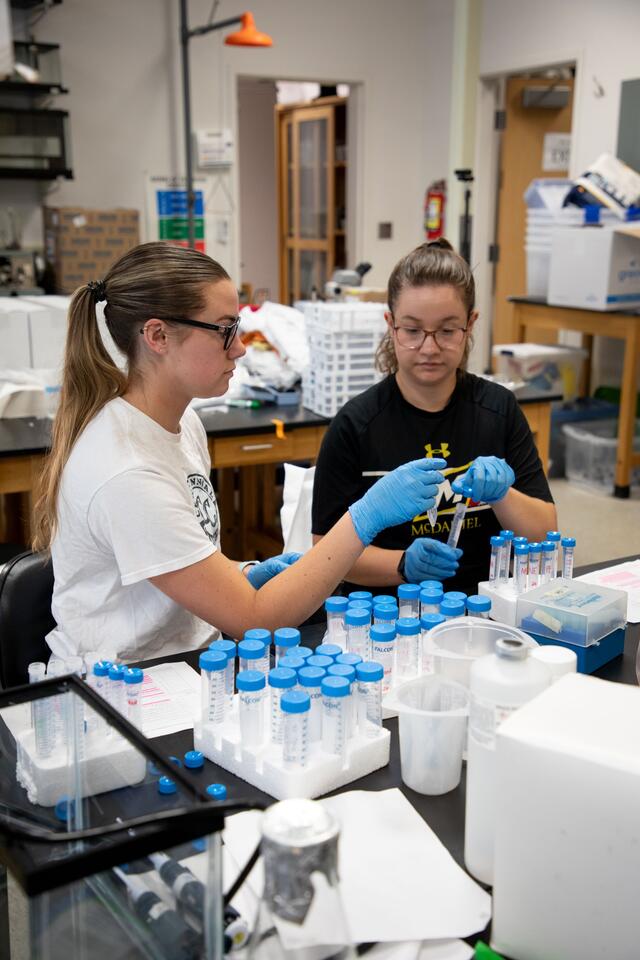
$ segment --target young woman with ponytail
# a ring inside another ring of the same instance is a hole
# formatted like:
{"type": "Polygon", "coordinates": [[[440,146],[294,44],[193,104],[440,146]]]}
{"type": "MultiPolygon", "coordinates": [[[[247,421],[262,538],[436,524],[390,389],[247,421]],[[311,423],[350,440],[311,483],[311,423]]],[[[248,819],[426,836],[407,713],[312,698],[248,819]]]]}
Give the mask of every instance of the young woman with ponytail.
{"type": "Polygon", "coordinates": [[[105,276],[78,289],[71,302],[60,404],[35,513],[34,550],[51,550],[55,579],[52,610],[57,626],[46,638],[53,652],[61,657],[93,650],[111,652],[124,661],[198,648],[209,643],[219,629],[236,638],[252,627],[275,628],[304,621],[328,596],[382,528],[402,522],[433,505],[443,461],[422,458],[391,473],[347,509],[317,547],[301,558],[289,554],[247,567],[227,559],[219,550],[219,515],[211,482],[205,430],[189,404],[193,398],[224,394],[244,348],[237,334],[239,321],[237,291],[223,268],[201,252],[161,243],[147,243],[132,249],[105,276]],[[96,316],[96,304],[103,303],[108,331],[125,361],[124,370],[115,365],[102,340],[96,316]]]}
{"type": "Polygon", "coordinates": [[[315,543],[319,543],[349,502],[365,494],[376,478],[415,458],[438,456],[447,461],[437,498],[437,520],[433,527],[424,511],[402,525],[383,531],[365,551],[347,576],[354,585],[384,592],[395,584],[435,579],[447,582],[447,588],[476,593],[478,581],[489,579],[490,536],[506,528],[532,540],[541,540],[556,524],[555,508],[528,424],[513,394],[502,386],[465,372],[476,318],[474,277],[469,266],[444,239],[419,246],[398,262],[389,279],[387,329],[377,354],[378,367],[387,377],[342,407],[325,436],[315,472],[312,525],[315,543]],[[470,499],[458,550],[446,545],[455,506],[463,497],[470,499]]]}

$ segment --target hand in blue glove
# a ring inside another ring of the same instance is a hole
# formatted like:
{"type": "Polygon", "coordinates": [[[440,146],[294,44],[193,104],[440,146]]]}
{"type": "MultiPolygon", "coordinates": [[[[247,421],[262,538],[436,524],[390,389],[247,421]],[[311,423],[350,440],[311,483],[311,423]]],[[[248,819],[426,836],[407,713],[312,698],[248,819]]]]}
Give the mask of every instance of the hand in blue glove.
{"type": "Polygon", "coordinates": [[[417,538],[405,552],[404,576],[407,581],[413,583],[418,583],[424,580],[433,579],[441,581],[453,576],[458,568],[458,561],[463,551],[436,540],[427,538],[417,538]]]}
{"type": "Polygon", "coordinates": [[[435,503],[438,487],[444,480],[443,475],[437,470],[446,466],[446,460],[438,458],[434,459],[423,458],[400,466],[376,482],[361,499],[348,508],[358,537],[366,547],[380,531],[412,519],[417,515],[426,513],[435,503]]]}
{"type": "Polygon", "coordinates": [[[451,486],[454,492],[471,498],[476,502],[494,503],[502,500],[515,480],[515,475],[512,469],[505,460],[492,456],[482,456],[475,459],[467,472],[455,480],[451,486]]]}
{"type": "Polygon", "coordinates": [[[291,552],[272,557],[249,568],[247,572],[247,578],[255,589],[258,590],[266,583],[298,560],[302,554],[295,552],[291,552]]]}

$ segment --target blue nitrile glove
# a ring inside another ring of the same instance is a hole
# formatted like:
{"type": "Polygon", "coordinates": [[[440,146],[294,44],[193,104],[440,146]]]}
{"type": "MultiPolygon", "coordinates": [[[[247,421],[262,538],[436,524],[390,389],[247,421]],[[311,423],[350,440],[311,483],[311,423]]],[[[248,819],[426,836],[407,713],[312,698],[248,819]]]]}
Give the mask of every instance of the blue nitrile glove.
{"type": "Polygon", "coordinates": [[[371,543],[377,534],[385,529],[412,519],[416,516],[425,513],[434,506],[439,484],[445,479],[437,470],[446,466],[446,461],[439,458],[434,459],[422,458],[400,466],[376,482],[361,499],[348,508],[357,535],[365,546],[371,543]]]}
{"type": "Polygon", "coordinates": [[[291,552],[272,557],[248,569],[247,578],[255,589],[258,590],[271,579],[286,569],[300,558],[302,554],[295,552],[291,552]]]}
{"type": "Polygon", "coordinates": [[[444,580],[454,575],[458,568],[458,560],[462,555],[463,551],[434,539],[424,538],[417,538],[405,552],[404,577],[407,582],[416,583],[429,579],[444,580]]]}
{"type": "Polygon", "coordinates": [[[451,486],[454,492],[471,498],[476,502],[494,503],[504,498],[515,479],[515,473],[505,460],[492,456],[482,456],[475,459],[466,473],[454,481],[451,486]]]}

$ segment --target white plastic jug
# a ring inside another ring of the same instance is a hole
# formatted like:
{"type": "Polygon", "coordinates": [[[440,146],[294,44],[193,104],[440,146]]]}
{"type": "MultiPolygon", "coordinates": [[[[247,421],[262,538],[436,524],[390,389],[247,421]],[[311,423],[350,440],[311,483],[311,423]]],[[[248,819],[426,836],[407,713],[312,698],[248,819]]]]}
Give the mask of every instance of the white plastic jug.
{"type": "Polygon", "coordinates": [[[425,675],[394,688],[385,698],[383,705],[398,713],[401,768],[402,781],[410,788],[421,794],[440,795],[454,789],[460,781],[463,749],[466,739],[469,698],[469,692],[458,683],[431,675],[425,675]]]}

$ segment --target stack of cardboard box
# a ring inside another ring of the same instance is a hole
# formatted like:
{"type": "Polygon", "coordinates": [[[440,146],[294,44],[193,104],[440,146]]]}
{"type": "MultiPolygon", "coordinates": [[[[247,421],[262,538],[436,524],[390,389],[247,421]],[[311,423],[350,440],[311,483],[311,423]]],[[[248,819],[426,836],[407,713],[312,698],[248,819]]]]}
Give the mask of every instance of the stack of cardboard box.
{"type": "Polygon", "coordinates": [[[55,292],[69,295],[79,286],[92,280],[102,279],[109,268],[120,256],[139,243],[139,214],[137,210],[125,209],[95,210],[79,207],[44,207],[45,254],[54,274],[55,292]]]}

